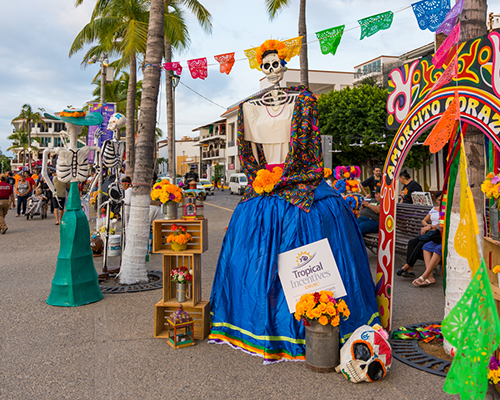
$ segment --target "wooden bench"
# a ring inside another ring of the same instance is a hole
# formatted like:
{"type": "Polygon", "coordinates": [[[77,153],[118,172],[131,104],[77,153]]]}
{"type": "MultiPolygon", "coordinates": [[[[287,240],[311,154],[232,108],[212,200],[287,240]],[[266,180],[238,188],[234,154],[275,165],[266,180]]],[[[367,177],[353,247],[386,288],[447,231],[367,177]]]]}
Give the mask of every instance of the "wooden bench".
{"type": "MultiPolygon", "coordinates": [[[[395,218],[396,226],[396,232],[395,249],[397,253],[406,254],[408,241],[418,236],[422,227],[422,221],[432,208],[431,206],[426,206],[410,204],[398,203],[396,207],[396,214],[395,218]]],[[[365,246],[374,253],[376,253],[378,248],[378,233],[372,233],[364,235],[365,246]]]]}

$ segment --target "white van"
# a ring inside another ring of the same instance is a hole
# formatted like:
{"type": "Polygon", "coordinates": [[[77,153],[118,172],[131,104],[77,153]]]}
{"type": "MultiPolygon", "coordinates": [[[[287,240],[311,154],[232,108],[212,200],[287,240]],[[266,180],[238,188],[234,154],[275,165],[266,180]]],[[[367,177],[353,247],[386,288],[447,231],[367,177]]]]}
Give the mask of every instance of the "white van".
{"type": "Polygon", "coordinates": [[[248,183],[248,180],[245,174],[241,173],[235,173],[237,174],[232,174],[229,179],[229,188],[230,194],[243,194],[244,190],[248,183]]]}

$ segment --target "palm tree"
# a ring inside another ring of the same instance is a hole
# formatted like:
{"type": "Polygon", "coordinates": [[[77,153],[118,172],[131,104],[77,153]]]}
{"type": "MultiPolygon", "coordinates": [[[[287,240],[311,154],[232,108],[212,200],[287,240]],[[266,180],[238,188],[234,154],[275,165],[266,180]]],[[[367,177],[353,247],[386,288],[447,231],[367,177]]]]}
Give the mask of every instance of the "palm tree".
{"type": "MultiPolygon", "coordinates": [[[[451,212],[448,247],[448,265],[453,265],[453,268],[447,268],[446,302],[445,315],[449,313],[460,299],[471,280],[471,272],[467,260],[458,255],[454,248],[454,240],[460,218],[460,187],[458,178],[455,187],[451,212]]],[[[469,182],[473,183],[471,189],[475,203],[479,232],[483,232],[484,198],[480,184],[484,179],[485,170],[484,155],[484,133],[470,124],[463,139],[468,162],[469,182]]],[[[460,41],[463,42],[487,34],[487,0],[465,0],[461,20],[461,28],[460,41]]],[[[451,347],[445,342],[445,349],[450,355],[451,347]]]]}
{"type": "MultiPolygon", "coordinates": [[[[105,92],[104,101],[108,103],[116,103],[116,111],[125,115],[126,115],[127,103],[127,92],[129,84],[129,74],[126,72],[122,72],[120,78],[116,79],[112,82],[105,85],[105,92]]],[[[136,101],[134,115],[137,120],[140,102],[142,91],[142,79],[136,83],[136,101]]],[[[94,82],[96,86],[93,92],[94,101],[100,101],[100,78],[97,78],[94,82]]]]}
{"type": "MultiPolygon", "coordinates": [[[[207,11],[203,5],[196,0],[165,0],[166,12],[165,17],[167,21],[174,13],[181,14],[180,6],[185,6],[195,15],[200,25],[207,34],[212,32],[211,14],[207,11]]],[[[166,80],[166,98],[167,116],[168,138],[168,155],[169,159],[174,160],[174,154],[175,139],[174,118],[173,89],[170,71],[167,71],[166,80]]],[[[172,62],[172,49],[180,49],[187,46],[190,41],[187,29],[183,31],[178,31],[176,36],[173,33],[165,35],[165,62],[172,62]]],[[[172,178],[174,175],[174,164],[169,162],[169,173],[172,178]]],[[[170,24],[165,23],[166,26],[174,26],[170,24]]]]}
{"type": "MultiPolygon", "coordinates": [[[[145,0],[98,0],[95,6],[89,23],[79,32],[72,45],[69,53],[70,57],[78,51],[82,49],[85,44],[89,44],[99,41],[98,45],[92,47],[84,57],[83,63],[88,62],[92,56],[107,52],[111,55],[119,55],[123,64],[130,65],[129,82],[127,93],[126,115],[134,116],[135,112],[137,71],[137,65],[136,58],[138,54],[143,54],[145,50],[149,16],[149,2],[145,0]]],[[[134,163],[134,147],[135,125],[134,118],[129,116],[126,127],[126,170],[128,175],[133,175],[134,163]]]]}
{"type": "MultiPolygon", "coordinates": [[[[27,131],[27,136],[28,149],[30,146],[32,141],[31,136],[31,126],[37,123],[41,123],[46,128],[46,123],[42,118],[41,113],[45,109],[39,108],[37,112],[33,110],[30,104],[27,103],[22,106],[20,114],[10,122],[13,124],[16,121],[22,121],[22,130],[27,131]]],[[[29,170],[31,173],[31,154],[32,153],[28,152],[28,158],[29,170]]]]}
{"type": "MultiPolygon", "coordinates": [[[[12,141],[12,146],[6,149],[10,151],[12,150],[14,151],[21,148],[23,155],[23,168],[26,162],[26,152],[30,153],[29,149],[31,148],[32,151],[40,151],[37,147],[32,145],[31,142],[33,140],[40,143],[40,138],[37,137],[31,138],[29,133],[23,129],[19,129],[6,138],[12,141]]],[[[31,164],[31,161],[28,162],[31,164]]],[[[19,155],[18,160],[19,162],[19,155]]]]}
{"type": "Polygon", "coordinates": [[[163,0],[151,0],[151,7],[145,64],[149,65],[144,70],[144,85],[142,93],[141,108],[139,119],[139,134],[137,139],[136,154],[137,166],[134,170],[129,229],[119,280],[123,284],[132,284],[147,281],[147,272],[145,260],[149,235],[149,211],[151,182],[153,174],[155,146],[155,133],[158,98],[161,74],[160,69],[154,68],[152,64],[160,65],[162,59],[164,42],[164,5],[163,0]]]}
{"type": "MultiPolygon", "coordinates": [[[[306,15],[306,0],[300,0],[299,13],[298,35],[302,37],[302,45],[300,53],[300,78],[301,84],[307,86],[309,85],[308,76],[308,67],[307,44],[306,15]]],[[[267,11],[271,18],[273,20],[283,8],[289,6],[292,0],[265,0],[267,11]]]]}

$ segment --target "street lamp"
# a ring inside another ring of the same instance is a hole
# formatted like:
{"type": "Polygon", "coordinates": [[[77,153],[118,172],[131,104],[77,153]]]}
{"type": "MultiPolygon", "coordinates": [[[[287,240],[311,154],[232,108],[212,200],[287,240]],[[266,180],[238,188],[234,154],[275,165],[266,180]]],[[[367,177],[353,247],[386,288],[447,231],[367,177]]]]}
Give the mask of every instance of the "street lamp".
{"type": "MultiPolygon", "coordinates": [[[[101,65],[101,71],[100,94],[100,101],[101,105],[104,104],[105,94],[105,86],[106,78],[105,80],[106,69],[109,64],[108,53],[102,53],[99,60],[101,65]]],[[[99,172],[98,187],[98,191],[97,204],[98,216],[101,208],[102,200],[102,192],[103,178],[102,169],[99,172]]],[[[97,56],[93,55],[88,62],[90,64],[95,64],[98,60],[97,56]]]]}
{"type": "Polygon", "coordinates": [[[170,128],[172,135],[172,143],[168,143],[172,146],[172,175],[171,179],[173,179],[172,184],[176,184],[177,173],[176,168],[176,155],[175,132],[175,91],[180,81],[180,76],[171,71],[171,75],[170,78],[172,82],[172,89],[173,87],[172,96],[173,114],[172,118],[173,122],[170,128]]]}

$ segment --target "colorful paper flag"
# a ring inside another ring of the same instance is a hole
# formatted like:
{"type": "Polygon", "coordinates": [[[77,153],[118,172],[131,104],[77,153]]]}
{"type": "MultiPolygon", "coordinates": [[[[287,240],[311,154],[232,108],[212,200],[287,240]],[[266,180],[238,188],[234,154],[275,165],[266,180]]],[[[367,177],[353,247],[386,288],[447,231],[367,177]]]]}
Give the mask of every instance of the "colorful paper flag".
{"type": "Polygon", "coordinates": [[[235,62],[234,56],[235,52],[231,52],[233,53],[229,53],[215,56],[214,57],[220,64],[220,72],[229,75],[230,72],[235,62]]]}
{"type": "Polygon", "coordinates": [[[457,119],[459,122],[460,108],[458,96],[457,92],[452,101],[440,119],[424,142],[424,145],[428,145],[430,153],[435,153],[441,150],[449,140],[454,130],[456,130],[457,119]]]}
{"type": "Polygon", "coordinates": [[[433,92],[437,90],[446,84],[450,82],[453,78],[457,78],[458,74],[458,59],[456,54],[453,59],[429,91],[424,98],[424,100],[431,96],[433,92]]]}
{"type": "Polygon", "coordinates": [[[461,23],[460,25],[460,21],[454,28],[453,30],[442,44],[436,52],[432,60],[432,62],[436,69],[440,69],[448,56],[449,50],[459,42],[461,23]]]}
{"type": "Polygon", "coordinates": [[[169,70],[173,71],[178,75],[180,76],[182,72],[182,67],[179,62],[170,62],[168,63],[164,63],[163,66],[165,70],[169,70]]]}
{"type": "Polygon", "coordinates": [[[477,272],[473,277],[465,292],[459,301],[442,322],[442,332],[446,340],[456,349],[454,358],[444,384],[443,390],[450,394],[459,394],[462,399],[484,399],[488,387],[487,370],[490,359],[500,340],[500,323],[487,271],[483,259],[477,272]]]}
{"type": "Polygon", "coordinates": [[[335,55],[341,40],[345,26],[346,25],[341,25],[341,26],[330,28],[322,31],[316,32],[316,35],[319,40],[322,54],[327,55],[325,54],[329,54],[335,55]]]}
{"type": "Polygon", "coordinates": [[[435,32],[436,30],[441,24],[450,10],[450,0],[423,0],[412,4],[412,7],[419,26],[421,30],[429,29],[431,32],[435,32]]]}
{"type": "Polygon", "coordinates": [[[360,40],[366,37],[369,37],[381,30],[385,30],[390,28],[392,24],[394,15],[392,11],[387,11],[389,12],[382,13],[365,18],[358,20],[358,22],[361,28],[361,35],[360,40]]]}
{"type": "Polygon", "coordinates": [[[441,24],[436,31],[436,33],[444,33],[445,35],[449,36],[453,29],[456,23],[458,16],[462,13],[464,2],[464,0],[458,0],[454,6],[446,16],[444,20],[441,24]]]}
{"type": "Polygon", "coordinates": [[[207,60],[206,58],[201,58],[197,59],[189,60],[187,61],[192,78],[194,79],[198,78],[203,80],[208,77],[207,60]]]}

